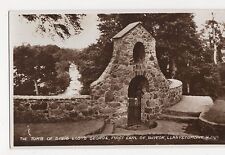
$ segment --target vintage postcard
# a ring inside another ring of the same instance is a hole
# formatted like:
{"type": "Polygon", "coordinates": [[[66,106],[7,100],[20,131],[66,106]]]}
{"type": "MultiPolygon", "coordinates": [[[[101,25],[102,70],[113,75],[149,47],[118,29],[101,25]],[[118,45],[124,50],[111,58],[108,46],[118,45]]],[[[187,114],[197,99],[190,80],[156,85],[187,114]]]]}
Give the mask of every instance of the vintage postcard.
{"type": "Polygon", "coordinates": [[[156,144],[160,145],[177,144],[225,144],[225,15],[225,10],[150,10],[136,11],[130,12],[106,11],[100,12],[42,11],[9,11],[9,26],[11,90],[11,120],[10,124],[11,132],[11,142],[13,147],[26,146],[110,145],[151,145],[156,144]]]}

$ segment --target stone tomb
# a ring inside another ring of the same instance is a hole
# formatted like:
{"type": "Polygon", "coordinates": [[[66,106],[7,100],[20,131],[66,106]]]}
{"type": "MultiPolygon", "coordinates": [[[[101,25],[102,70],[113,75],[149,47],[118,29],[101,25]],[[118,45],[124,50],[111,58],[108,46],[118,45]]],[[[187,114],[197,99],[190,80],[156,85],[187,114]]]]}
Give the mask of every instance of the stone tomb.
{"type": "Polygon", "coordinates": [[[182,96],[182,84],[176,89],[170,87],[173,80],[170,81],[165,78],[159,67],[156,55],[155,46],[156,41],[148,31],[142,26],[141,22],[137,22],[127,25],[126,27],[113,37],[113,53],[112,58],[106,69],[98,79],[91,84],[91,97],[99,103],[104,102],[107,104],[113,104],[111,103],[119,104],[124,107],[128,118],[128,126],[143,123],[149,123],[156,119],[162,112],[163,108],[175,103],[179,102],[182,96]]]}

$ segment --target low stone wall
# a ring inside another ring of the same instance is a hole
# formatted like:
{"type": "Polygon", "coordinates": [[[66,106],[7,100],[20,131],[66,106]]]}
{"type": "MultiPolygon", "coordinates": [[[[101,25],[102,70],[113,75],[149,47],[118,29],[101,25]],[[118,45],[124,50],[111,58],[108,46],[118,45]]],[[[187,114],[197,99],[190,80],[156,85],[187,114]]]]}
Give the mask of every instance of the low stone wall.
{"type": "Polygon", "coordinates": [[[181,101],[182,97],[182,82],[178,80],[174,79],[168,79],[169,83],[170,83],[169,88],[169,102],[168,102],[163,106],[168,107],[174,105],[180,101],[181,101]]]}
{"type": "Polygon", "coordinates": [[[86,119],[90,119],[98,117],[102,117],[101,116],[99,112],[100,109],[94,101],[87,95],[83,95],[81,96],[71,97],[49,96],[14,96],[14,121],[15,123],[42,122],[52,122],[68,120],[74,121],[79,120],[86,119]]]}
{"type": "MultiPolygon", "coordinates": [[[[50,122],[71,121],[75,121],[87,119],[106,118],[112,119],[123,114],[127,115],[127,100],[123,100],[123,102],[108,102],[93,99],[88,95],[82,95],[80,96],[67,97],[59,96],[14,96],[14,119],[15,123],[44,122],[50,122]]],[[[142,116],[142,118],[147,119],[153,119],[152,117],[160,114],[163,106],[167,107],[173,105],[177,103],[181,100],[182,96],[182,84],[180,81],[172,79],[174,80],[170,80],[170,87],[168,95],[169,99],[162,104],[162,101],[156,98],[154,93],[144,93],[149,97],[143,97],[142,116]],[[151,102],[147,100],[150,96],[151,102]]]]}
{"type": "Polygon", "coordinates": [[[207,120],[203,117],[205,112],[202,112],[199,117],[199,124],[201,132],[206,135],[210,135],[223,136],[224,138],[225,134],[224,136],[225,130],[225,124],[220,124],[213,122],[211,122],[207,120]]]}

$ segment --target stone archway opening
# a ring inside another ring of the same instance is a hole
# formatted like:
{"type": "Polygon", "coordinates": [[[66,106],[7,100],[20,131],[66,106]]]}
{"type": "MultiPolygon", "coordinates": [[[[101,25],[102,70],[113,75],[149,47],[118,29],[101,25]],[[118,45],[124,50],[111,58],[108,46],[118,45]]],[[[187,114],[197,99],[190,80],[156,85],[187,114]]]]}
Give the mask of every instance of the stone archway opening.
{"type": "Polygon", "coordinates": [[[134,45],[133,53],[133,57],[134,63],[138,63],[143,61],[145,57],[145,48],[143,44],[144,43],[138,42],[134,45]]]}
{"type": "Polygon", "coordinates": [[[128,104],[129,102],[128,109],[128,123],[127,121],[128,126],[136,125],[141,123],[141,112],[142,112],[141,108],[143,103],[142,102],[142,98],[145,93],[149,91],[149,85],[148,81],[144,76],[140,75],[139,75],[132,79],[129,85],[128,92],[128,104]]]}

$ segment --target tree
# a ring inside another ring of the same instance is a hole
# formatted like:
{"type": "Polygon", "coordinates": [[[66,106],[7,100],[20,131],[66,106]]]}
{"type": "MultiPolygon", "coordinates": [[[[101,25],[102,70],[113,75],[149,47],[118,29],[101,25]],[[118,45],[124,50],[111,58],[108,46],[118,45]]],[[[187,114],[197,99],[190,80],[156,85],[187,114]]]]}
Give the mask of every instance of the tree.
{"type": "Polygon", "coordinates": [[[201,31],[201,38],[204,44],[204,46],[211,49],[212,52],[213,50],[213,58],[214,64],[218,65],[218,62],[222,62],[222,55],[221,50],[224,45],[223,46],[224,42],[223,34],[225,31],[225,24],[219,22],[214,19],[214,15],[212,11],[212,19],[207,20],[205,24],[203,29],[201,31]]]}
{"type": "Polygon", "coordinates": [[[81,89],[81,94],[89,94],[90,90],[90,84],[94,81],[100,76],[107,66],[110,60],[112,55],[112,51],[113,47],[112,48],[112,43],[106,43],[106,45],[105,45],[98,43],[97,44],[93,44],[86,48],[78,52],[77,53],[76,57],[74,57],[74,61],[73,61],[78,67],[78,69],[81,75],[80,81],[82,82],[83,86],[82,91],[81,89]]]}
{"type": "Polygon", "coordinates": [[[23,15],[19,15],[26,19],[27,19],[28,22],[33,23],[31,22],[36,23],[37,27],[36,26],[36,31],[42,34],[44,33],[46,34],[47,33],[50,37],[55,38],[53,37],[58,36],[63,39],[70,37],[71,35],[75,35],[80,33],[82,29],[81,24],[80,25],[81,20],[85,14],[21,14],[23,15]]]}
{"type": "Polygon", "coordinates": [[[43,46],[38,46],[22,45],[14,48],[14,94],[25,95],[44,95],[57,94],[63,92],[69,84],[70,80],[68,73],[68,63],[64,63],[60,56],[60,48],[56,46],[51,45],[43,46]]]}

